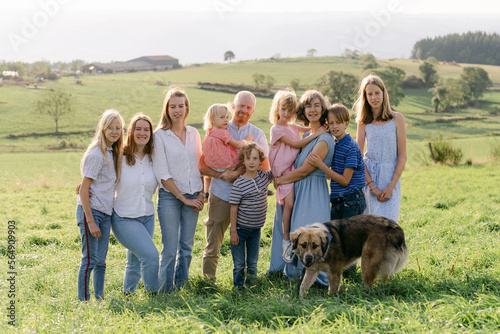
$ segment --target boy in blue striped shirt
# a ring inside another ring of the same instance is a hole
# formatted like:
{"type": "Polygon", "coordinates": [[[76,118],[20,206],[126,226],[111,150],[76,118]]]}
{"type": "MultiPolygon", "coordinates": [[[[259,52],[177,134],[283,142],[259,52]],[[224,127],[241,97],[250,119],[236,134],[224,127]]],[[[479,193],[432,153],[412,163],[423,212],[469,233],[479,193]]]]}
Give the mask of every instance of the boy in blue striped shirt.
{"type": "Polygon", "coordinates": [[[308,159],[310,164],[323,170],[331,179],[330,185],[331,191],[330,197],[331,205],[331,220],[351,217],[357,215],[363,214],[366,207],[365,197],[362,189],[365,185],[365,168],[361,151],[357,142],[346,132],[350,119],[349,110],[341,104],[334,104],[329,108],[328,119],[328,123],[330,131],[336,138],[335,153],[330,167],[324,164],[319,156],[311,154],[308,159]]]}
{"type": "Polygon", "coordinates": [[[231,251],[233,259],[233,282],[235,287],[241,289],[245,283],[245,269],[246,267],[247,281],[252,276],[256,276],[260,244],[261,227],[265,224],[267,212],[267,196],[268,186],[273,180],[273,176],[270,170],[264,171],[259,169],[262,163],[266,158],[262,149],[257,143],[251,142],[242,147],[239,154],[239,160],[242,161],[246,169],[244,174],[238,177],[233,184],[229,201],[231,205],[230,216],[230,233],[231,251]]]}

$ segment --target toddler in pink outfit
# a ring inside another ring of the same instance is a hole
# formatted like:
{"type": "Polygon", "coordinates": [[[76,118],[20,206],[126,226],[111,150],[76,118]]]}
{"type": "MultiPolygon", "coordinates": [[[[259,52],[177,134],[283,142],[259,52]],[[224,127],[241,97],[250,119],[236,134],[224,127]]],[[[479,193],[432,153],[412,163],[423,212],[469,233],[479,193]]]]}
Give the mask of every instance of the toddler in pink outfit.
{"type": "MultiPolygon", "coordinates": [[[[241,148],[245,143],[245,141],[235,141],[228,133],[226,129],[229,123],[230,109],[229,105],[225,104],[214,104],[209,107],[203,120],[206,133],[203,143],[203,153],[206,165],[211,168],[219,172],[223,172],[227,169],[234,169],[240,162],[238,158],[238,148],[241,148]]],[[[207,176],[204,188],[208,193],[209,185],[209,179],[207,176]]],[[[246,141],[253,141],[254,136],[250,135],[245,138],[246,141]]]]}
{"type": "MultiPolygon", "coordinates": [[[[286,174],[294,169],[294,163],[300,148],[304,147],[313,139],[326,132],[324,128],[318,129],[314,134],[301,139],[299,133],[303,133],[311,129],[299,126],[294,124],[297,114],[297,96],[293,90],[283,90],[276,93],[273,100],[269,118],[272,125],[270,132],[270,138],[271,144],[269,154],[269,159],[272,173],[275,179],[286,174]]],[[[283,258],[287,263],[291,263],[292,257],[292,247],[290,239],[290,223],[294,202],[294,184],[290,183],[279,186],[276,191],[276,196],[278,204],[284,206],[283,213],[283,258]]]]}

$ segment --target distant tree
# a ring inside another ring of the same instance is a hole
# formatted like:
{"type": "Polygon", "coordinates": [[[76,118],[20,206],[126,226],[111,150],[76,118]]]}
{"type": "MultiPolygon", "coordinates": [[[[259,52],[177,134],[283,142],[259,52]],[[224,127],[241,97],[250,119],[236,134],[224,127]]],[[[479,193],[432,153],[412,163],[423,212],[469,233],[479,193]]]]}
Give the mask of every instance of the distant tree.
{"type": "Polygon", "coordinates": [[[43,94],[41,98],[35,103],[34,110],[35,113],[44,114],[50,116],[54,120],[56,125],[55,129],[55,133],[59,133],[58,128],[58,124],[60,117],[74,112],[73,106],[72,95],[69,93],[67,93],[60,89],[54,90],[46,90],[43,94]]]}
{"type": "Polygon", "coordinates": [[[358,84],[358,79],[352,74],[342,72],[330,71],[319,78],[315,86],[315,88],[322,92],[332,103],[341,103],[350,108],[355,100],[356,91],[358,84]]]}
{"type": "Polygon", "coordinates": [[[368,53],[364,55],[362,60],[364,65],[364,70],[373,69],[379,67],[375,57],[370,53],[368,53]]]}
{"type": "Polygon", "coordinates": [[[70,68],[73,73],[77,73],[75,72],[78,71],[80,67],[84,65],[86,63],[82,60],[80,59],[76,59],[71,62],[70,68]]]}
{"type": "Polygon", "coordinates": [[[353,50],[346,48],[342,53],[342,57],[350,59],[359,59],[360,57],[360,52],[357,50],[353,50]]]}
{"type": "Polygon", "coordinates": [[[440,106],[442,111],[449,112],[453,106],[458,106],[462,104],[467,98],[470,93],[470,88],[465,80],[461,79],[445,78],[447,79],[440,79],[439,81],[430,91],[434,93],[433,100],[433,104],[435,108],[435,111],[439,111],[438,107],[440,106]]]}
{"type": "Polygon", "coordinates": [[[271,89],[276,81],[275,78],[269,75],[265,77],[265,84],[268,90],[272,90],[271,89]]]}
{"type": "Polygon", "coordinates": [[[293,90],[297,91],[299,89],[300,81],[299,79],[295,78],[290,81],[290,85],[293,89],[293,90]]]}
{"type": "Polygon", "coordinates": [[[402,89],[402,85],[404,81],[406,73],[401,69],[397,67],[391,66],[386,66],[388,67],[378,68],[371,71],[379,76],[383,81],[388,91],[390,98],[390,102],[392,106],[397,106],[405,96],[402,89]]]}
{"type": "Polygon", "coordinates": [[[47,79],[52,71],[50,62],[43,60],[39,61],[37,61],[31,64],[31,72],[37,77],[41,77],[47,79]]]}
{"type": "Polygon", "coordinates": [[[483,68],[479,67],[464,67],[461,76],[462,79],[466,81],[469,86],[471,95],[476,102],[480,98],[481,98],[484,93],[488,87],[492,85],[492,83],[487,72],[483,68]]]}
{"type": "Polygon", "coordinates": [[[235,54],[231,51],[229,50],[224,53],[224,61],[228,61],[231,62],[231,60],[235,58],[235,54]]]}
{"type": "Polygon", "coordinates": [[[435,67],[432,63],[425,61],[419,66],[419,69],[423,80],[427,88],[431,87],[437,82],[439,78],[436,71],[435,67]]]}
{"type": "Polygon", "coordinates": [[[428,57],[426,61],[434,65],[438,65],[439,63],[438,59],[432,56],[428,57]]]}
{"type": "Polygon", "coordinates": [[[68,65],[67,63],[63,62],[59,62],[57,65],[59,72],[61,73],[66,70],[66,69],[68,65]]]}
{"type": "Polygon", "coordinates": [[[255,88],[258,89],[262,83],[264,83],[265,79],[265,76],[262,74],[258,73],[254,73],[252,76],[253,82],[254,80],[255,88]]]}
{"type": "Polygon", "coordinates": [[[317,50],[313,48],[312,48],[308,50],[307,51],[306,56],[309,57],[314,57],[314,56],[317,52],[317,50]]]}

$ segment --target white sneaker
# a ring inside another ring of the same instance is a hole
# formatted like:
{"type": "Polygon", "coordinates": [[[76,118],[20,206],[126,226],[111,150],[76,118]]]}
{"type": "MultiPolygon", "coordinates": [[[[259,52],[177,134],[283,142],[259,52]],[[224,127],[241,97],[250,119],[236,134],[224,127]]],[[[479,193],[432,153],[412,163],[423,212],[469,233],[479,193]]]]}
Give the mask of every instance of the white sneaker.
{"type": "Polygon", "coordinates": [[[283,240],[282,243],[283,252],[282,256],[284,261],[289,264],[292,263],[292,259],[293,255],[292,250],[292,244],[290,240],[283,240]]]}

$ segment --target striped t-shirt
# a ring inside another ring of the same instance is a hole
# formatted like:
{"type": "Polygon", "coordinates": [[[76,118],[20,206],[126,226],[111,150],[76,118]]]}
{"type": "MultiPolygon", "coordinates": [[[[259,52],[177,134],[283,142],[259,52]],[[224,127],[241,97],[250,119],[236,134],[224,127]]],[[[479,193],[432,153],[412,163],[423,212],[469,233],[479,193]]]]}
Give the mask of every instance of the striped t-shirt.
{"type": "Polygon", "coordinates": [[[265,224],[267,211],[267,197],[268,185],[272,182],[273,178],[271,171],[266,171],[258,170],[255,178],[248,178],[241,175],[233,184],[230,196],[229,203],[238,205],[237,224],[238,225],[248,228],[260,228],[265,224]]]}
{"type": "Polygon", "coordinates": [[[350,134],[346,134],[340,141],[336,141],[335,150],[331,165],[331,169],[342,176],[345,168],[355,168],[351,179],[348,185],[344,187],[338,183],[332,180],[330,184],[331,192],[330,197],[333,199],[339,196],[355,193],[365,186],[365,168],[362,155],[358,143],[351,138],[350,134]]]}

